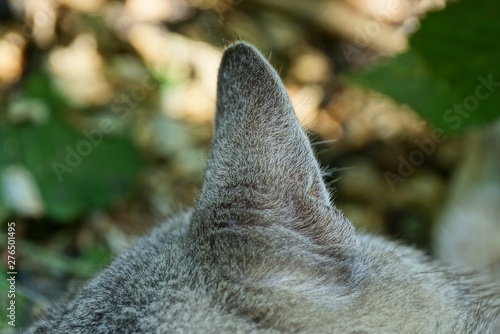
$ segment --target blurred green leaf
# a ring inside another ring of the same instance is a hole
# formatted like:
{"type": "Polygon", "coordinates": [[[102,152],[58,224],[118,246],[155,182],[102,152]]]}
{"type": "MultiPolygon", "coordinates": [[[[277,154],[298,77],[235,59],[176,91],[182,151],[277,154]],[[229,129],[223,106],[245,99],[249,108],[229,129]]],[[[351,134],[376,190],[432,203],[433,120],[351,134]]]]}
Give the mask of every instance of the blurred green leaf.
{"type": "Polygon", "coordinates": [[[433,74],[445,80],[456,89],[466,94],[474,93],[474,89],[478,84],[477,77],[481,75],[485,77],[492,74],[498,82],[500,78],[500,65],[498,61],[500,54],[500,45],[498,41],[500,34],[500,21],[498,17],[500,10],[500,2],[495,0],[465,0],[458,2],[450,3],[445,10],[429,13],[422,23],[421,28],[410,38],[410,44],[412,49],[422,55],[433,74]]]}
{"type": "Polygon", "coordinates": [[[88,263],[92,266],[96,268],[95,270],[96,272],[101,269],[108,264],[111,260],[111,253],[104,247],[97,245],[92,245],[94,246],[84,249],[82,256],[82,260],[88,263]]]}
{"type": "Polygon", "coordinates": [[[445,10],[431,13],[423,20],[421,28],[410,39],[411,49],[405,53],[366,71],[352,75],[347,79],[352,82],[382,92],[400,103],[407,104],[434,125],[450,132],[461,131],[471,126],[488,123],[500,116],[500,46],[497,42],[500,31],[500,21],[497,16],[500,11],[500,2],[493,0],[465,0],[449,4],[445,10]]]}
{"type": "Polygon", "coordinates": [[[354,74],[349,76],[348,80],[355,84],[374,89],[392,98],[397,102],[408,105],[434,124],[440,126],[444,123],[443,116],[444,111],[450,107],[459,97],[445,81],[437,79],[431,75],[421,58],[413,52],[409,51],[392,59],[385,63],[368,69],[362,73],[354,74]]]}
{"type": "MultiPolygon", "coordinates": [[[[11,165],[21,165],[27,167],[35,179],[40,190],[48,216],[57,220],[66,221],[76,217],[86,210],[105,207],[127,194],[133,183],[140,164],[139,155],[128,138],[115,136],[111,139],[102,128],[98,126],[77,132],[59,118],[57,112],[52,112],[48,120],[41,124],[27,123],[12,125],[0,120],[0,142],[6,143],[0,147],[0,170],[11,165]]],[[[62,111],[66,106],[64,101],[46,80],[42,85],[40,79],[45,77],[36,75],[34,80],[28,82],[26,98],[43,98],[51,111],[62,111]]]]}

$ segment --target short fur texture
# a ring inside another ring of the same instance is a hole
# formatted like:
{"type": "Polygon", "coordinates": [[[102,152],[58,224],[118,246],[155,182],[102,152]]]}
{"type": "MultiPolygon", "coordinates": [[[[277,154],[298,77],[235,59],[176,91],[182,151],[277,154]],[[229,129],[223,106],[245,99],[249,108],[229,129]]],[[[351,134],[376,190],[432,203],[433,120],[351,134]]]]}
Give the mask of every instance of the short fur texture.
{"type": "Polygon", "coordinates": [[[280,78],[263,56],[252,46],[240,42],[226,49],[219,70],[215,137],[201,193],[193,209],[167,222],[144,237],[78,292],[73,300],[56,308],[29,329],[27,333],[345,333],[487,333],[499,309],[498,290],[482,282],[479,276],[457,273],[431,261],[419,251],[376,237],[357,233],[351,224],[332,204],[307,138],[300,126],[280,78]]]}

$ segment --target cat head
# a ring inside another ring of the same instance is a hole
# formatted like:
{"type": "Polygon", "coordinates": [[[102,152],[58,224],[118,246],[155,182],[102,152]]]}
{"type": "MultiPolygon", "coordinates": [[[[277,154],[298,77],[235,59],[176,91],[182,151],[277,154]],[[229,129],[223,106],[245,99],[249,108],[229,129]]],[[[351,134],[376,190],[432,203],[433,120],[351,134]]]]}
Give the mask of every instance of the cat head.
{"type": "Polygon", "coordinates": [[[187,235],[201,261],[212,261],[216,272],[220,273],[230,282],[240,283],[234,308],[244,314],[260,314],[259,309],[274,309],[275,319],[263,316],[270,323],[302,322],[306,318],[324,324],[325,328],[366,330],[372,327],[390,330],[407,328],[432,331],[436,329],[461,331],[465,328],[484,328],[494,312],[492,296],[479,293],[484,286],[469,275],[461,276],[432,262],[419,251],[379,238],[356,233],[352,225],[332,203],[307,136],[300,126],[287,93],[277,73],[263,56],[251,45],[241,42],[227,48],[222,59],[218,76],[215,133],[203,186],[191,217],[187,235]],[[254,296],[267,302],[247,305],[244,301],[249,296],[244,292],[247,285],[276,298],[267,300],[263,295],[254,296]],[[285,305],[300,305],[301,314],[285,305]]]}
{"type": "Polygon", "coordinates": [[[498,292],[472,274],[459,274],[432,262],[421,252],[380,238],[359,233],[332,203],[307,137],[297,121],[294,110],[279,76],[265,58],[253,47],[245,43],[236,43],[225,50],[219,70],[215,134],[202,189],[193,209],[167,222],[142,239],[78,292],[74,300],[56,309],[30,329],[27,333],[99,333],[103,332],[158,333],[289,333],[298,332],[321,333],[483,333],[488,330],[498,309],[498,292]]]}

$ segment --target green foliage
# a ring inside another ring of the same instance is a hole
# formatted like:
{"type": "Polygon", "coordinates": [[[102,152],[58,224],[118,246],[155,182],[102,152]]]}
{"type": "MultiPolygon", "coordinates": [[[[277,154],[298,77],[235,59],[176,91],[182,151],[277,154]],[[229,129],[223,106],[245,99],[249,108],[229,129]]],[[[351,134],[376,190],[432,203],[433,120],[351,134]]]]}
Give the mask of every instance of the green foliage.
{"type": "MultiPolygon", "coordinates": [[[[0,142],[6,143],[0,147],[0,172],[11,166],[25,166],[33,176],[40,191],[47,215],[55,220],[66,221],[76,217],[87,210],[104,207],[123,196],[130,190],[139,167],[139,156],[128,138],[115,136],[110,137],[98,126],[78,131],[71,127],[59,116],[68,107],[50,83],[48,76],[36,74],[26,84],[26,100],[42,100],[50,111],[47,119],[39,122],[21,122],[14,125],[0,118],[0,142]],[[94,133],[93,140],[84,134],[84,130],[94,133]]],[[[111,133],[110,120],[106,129],[111,133]]]]}
{"type": "Polygon", "coordinates": [[[99,245],[93,245],[83,250],[82,257],[82,261],[89,264],[94,272],[96,272],[100,270],[108,264],[111,260],[111,255],[108,249],[99,245]]]}
{"type": "Polygon", "coordinates": [[[410,50],[384,63],[360,73],[351,75],[348,80],[368,88],[377,90],[389,96],[399,103],[407,104],[435,126],[451,132],[464,130],[468,127],[491,122],[500,115],[500,45],[497,40],[500,35],[500,21],[497,16],[500,11],[500,3],[496,0],[465,0],[449,4],[445,10],[431,13],[422,21],[421,27],[410,39],[410,50]]]}

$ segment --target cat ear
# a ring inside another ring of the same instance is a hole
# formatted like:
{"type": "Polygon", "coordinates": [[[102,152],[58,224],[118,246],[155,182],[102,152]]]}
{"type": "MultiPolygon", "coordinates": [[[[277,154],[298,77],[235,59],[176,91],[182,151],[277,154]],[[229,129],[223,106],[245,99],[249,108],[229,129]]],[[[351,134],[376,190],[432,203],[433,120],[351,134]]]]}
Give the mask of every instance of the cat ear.
{"type": "Polygon", "coordinates": [[[218,76],[215,133],[203,186],[193,214],[215,226],[281,224],[303,234],[326,247],[337,249],[342,246],[355,244],[355,234],[352,225],[331,205],[329,195],[321,176],[319,167],[311,149],[308,138],[300,126],[289,98],[277,73],[262,55],[253,46],[240,42],[227,48],[222,58],[218,76]]]}

